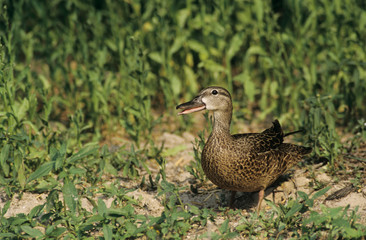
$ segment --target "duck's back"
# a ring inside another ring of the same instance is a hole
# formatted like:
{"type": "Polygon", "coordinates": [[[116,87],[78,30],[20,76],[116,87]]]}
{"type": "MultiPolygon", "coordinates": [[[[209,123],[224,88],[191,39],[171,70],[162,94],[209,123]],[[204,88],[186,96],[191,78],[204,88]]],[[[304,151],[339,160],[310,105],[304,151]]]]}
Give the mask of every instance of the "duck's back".
{"type": "Polygon", "coordinates": [[[218,135],[211,135],[206,144],[202,153],[202,166],[208,178],[219,187],[235,191],[250,192],[258,191],[265,188],[271,184],[282,174],[295,163],[301,160],[302,156],[311,152],[311,148],[308,148],[287,143],[283,143],[284,134],[280,125],[276,119],[272,127],[260,133],[239,134],[231,136],[231,138],[224,139],[218,135]]]}

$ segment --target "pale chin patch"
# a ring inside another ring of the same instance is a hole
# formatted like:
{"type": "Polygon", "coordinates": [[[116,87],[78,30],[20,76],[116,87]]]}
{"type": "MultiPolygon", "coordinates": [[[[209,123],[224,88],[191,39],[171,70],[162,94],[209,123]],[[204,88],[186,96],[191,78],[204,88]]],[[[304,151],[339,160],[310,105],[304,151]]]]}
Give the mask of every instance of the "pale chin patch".
{"type": "Polygon", "coordinates": [[[204,98],[201,99],[201,100],[205,105],[207,110],[214,110],[209,106],[211,105],[207,104],[207,100],[204,98]]]}

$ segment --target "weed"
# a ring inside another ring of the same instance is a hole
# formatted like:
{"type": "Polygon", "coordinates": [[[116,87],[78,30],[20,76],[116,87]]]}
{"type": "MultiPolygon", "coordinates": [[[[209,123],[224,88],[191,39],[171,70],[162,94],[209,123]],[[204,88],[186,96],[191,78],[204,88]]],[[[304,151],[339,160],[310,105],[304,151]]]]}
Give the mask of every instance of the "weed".
{"type": "Polygon", "coordinates": [[[208,180],[202,168],[201,161],[201,154],[206,141],[205,140],[205,136],[204,138],[205,131],[201,131],[199,134],[199,139],[196,138],[195,141],[193,149],[194,153],[194,160],[196,161],[192,161],[189,166],[186,167],[187,171],[196,179],[203,183],[208,180]]]}

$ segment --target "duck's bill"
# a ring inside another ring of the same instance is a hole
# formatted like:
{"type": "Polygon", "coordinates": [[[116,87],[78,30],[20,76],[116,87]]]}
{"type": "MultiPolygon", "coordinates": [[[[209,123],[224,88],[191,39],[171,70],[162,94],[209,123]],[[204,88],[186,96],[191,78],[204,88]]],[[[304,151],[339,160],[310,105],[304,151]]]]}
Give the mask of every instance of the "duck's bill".
{"type": "Polygon", "coordinates": [[[191,113],[199,111],[206,109],[206,108],[205,104],[201,103],[193,102],[192,101],[190,102],[184,103],[177,106],[176,109],[180,109],[184,110],[182,112],[178,113],[178,115],[182,115],[191,113]]]}

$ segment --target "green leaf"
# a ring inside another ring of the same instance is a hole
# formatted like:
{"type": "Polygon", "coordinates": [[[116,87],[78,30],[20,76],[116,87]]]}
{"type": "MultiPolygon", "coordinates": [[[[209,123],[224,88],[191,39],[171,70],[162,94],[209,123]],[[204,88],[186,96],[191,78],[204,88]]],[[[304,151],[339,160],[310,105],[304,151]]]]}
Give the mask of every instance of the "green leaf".
{"type": "Polygon", "coordinates": [[[47,235],[54,237],[55,237],[58,239],[60,239],[56,237],[60,237],[67,229],[62,227],[58,227],[60,228],[55,228],[52,232],[47,235]]]}
{"type": "Polygon", "coordinates": [[[299,197],[306,201],[307,199],[308,201],[309,197],[305,192],[299,191],[298,192],[299,197]]]}
{"type": "Polygon", "coordinates": [[[1,151],[0,158],[0,164],[1,168],[4,173],[4,174],[7,178],[9,175],[9,166],[6,162],[7,158],[8,160],[9,154],[10,144],[6,144],[2,149],[1,151]]]}
{"type": "Polygon", "coordinates": [[[74,162],[79,160],[85,157],[93,154],[97,151],[99,147],[97,146],[86,146],[83,148],[78,152],[74,154],[66,160],[68,164],[74,163],[74,162]]]}
{"type": "Polygon", "coordinates": [[[175,74],[170,77],[170,79],[171,87],[175,96],[176,96],[180,93],[181,89],[181,82],[180,78],[176,75],[175,74]]]}
{"type": "Polygon", "coordinates": [[[222,224],[219,229],[220,233],[224,234],[225,233],[227,232],[229,228],[228,227],[229,219],[226,219],[222,224]]]}
{"type": "Polygon", "coordinates": [[[0,210],[2,210],[0,212],[1,216],[4,216],[8,210],[11,204],[11,201],[7,201],[2,209],[0,206],[0,210]]]}
{"type": "Polygon", "coordinates": [[[106,205],[104,201],[102,200],[104,199],[99,198],[98,201],[98,212],[101,216],[105,216],[107,214],[107,210],[108,210],[106,205]]]}
{"type": "Polygon", "coordinates": [[[16,235],[12,233],[0,233],[0,238],[3,239],[9,238],[13,239],[13,236],[15,240],[16,238],[15,239],[16,235]]]}
{"type": "Polygon", "coordinates": [[[29,103],[27,98],[24,98],[22,104],[16,109],[16,113],[15,114],[17,118],[17,122],[18,120],[19,122],[25,117],[27,110],[28,112],[29,107],[29,103]]]}
{"type": "Polygon", "coordinates": [[[173,43],[173,44],[169,50],[169,54],[172,55],[180,49],[186,41],[187,37],[188,36],[180,36],[176,38],[175,39],[173,43]]]}
{"type": "Polygon", "coordinates": [[[48,175],[51,170],[52,170],[54,166],[54,162],[47,162],[43,164],[37,169],[37,170],[30,175],[27,181],[27,183],[31,182],[31,181],[44,176],[48,175]]]}
{"type": "Polygon", "coordinates": [[[115,209],[113,208],[109,208],[107,211],[109,216],[117,217],[121,216],[125,216],[127,217],[133,214],[134,212],[134,208],[129,204],[122,208],[115,209]]]}
{"type": "Polygon", "coordinates": [[[24,166],[25,165],[21,164],[18,169],[17,175],[17,179],[22,189],[24,189],[24,188],[26,184],[26,180],[24,166]]]}
{"type": "Polygon", "coordinates": [[[327,186],[329,187],[324,188],[321,190],[317,192],[313,195],[311,199],[314,200],[324,195],[331,187],[332,186],[327,186]]]}
{"type": "Polygon", "coordinates": [[[62,191],[63,192],[66,205],[67,205],[72,213],[74,213],[76,212],[76,208],[78,196],[77,191],[75,187],[73,182],[68,182],[70,181],[66,180],[64,185],[62,191]]]}
{"type": "Polygon", "coordinates": [[[86,173],[86,170],[81,168],[72,167],[69,169],[69,173],[72,175],[82,175],[86,173]]]}
{"type": "Polygon", "coordinates": [[[132,236],[135,232],[137,229],[137,228],[134,224],[130,222],[126,222],[125,226],[127,231],[127,233],[128,233],[132,236]]]}
{"type": "Polygon", "coordinates": [[[183,145],[178,145],[174,147],[167,149],[163,150],[163,152],[161,154],[162,157],[174,156],[175,155],[182,151],[186,150],[187,148],[187,146],[182,144],[183,145]]]}
{"type": "Polygon", "coordinates": [[[27,225],[23,225],[22,227],[21,225],[21,229],[26,233],[32,237],[34,237],[34,238],[43,236],[43,233],[37,229],[31,228],[31,227],[27,225]]]}
{"type": "Polygon", "coordinates": [[[112,230],[110,226],[107,224],[103,224],[103,229],[104,239],[107,240],[112,240],[113,236],[112,230]]]}
{"type": "Polygon", "coordinates": [[[186,20],[189,16],[191,12],[189,8],[184,8],[186,9],[179,10],[176,16],[177,18],[177,22],[179,27],[182,28],[183,28],[186,22],[186,20]]]}
{"type": "Polygon", "coordinates": [[[149,57],[149,58],[156,62],[160,64],[163,64],[163,58],[159,52],[152,52],[148,55],[149,57]]]}
{"type": "Polygon", "coordinates": [[[244,40],[243,33],[240,32],[240,33],[235,34],[233,38],[231,40],[229,48],[227,52],[227,57],[229,61],[231,60],[240,49],[240,48],[243,43],[243,38],[244,40]]]}
{"type": "Polygon", "coordinates": [[[53,147],[52,146],[50,153],[51,151],[51,160],[55,162],[55,170],[58,170],[63,166],[65,158],[66,158],[67,144],[67,142],[63,142],[60,148],[61,149],[57,149],[53,147]]]}
{"type": "Polygon", "coordinates": [[[209,71],[216,73],[219,72],[226,72],[226,68],[220,64],[217,63],[211,59],[208,59],[198,64],[198,67],[202,67],[208,70],[209,71]]]}
{"type": "Polygon", "coordinates": [[[46,204],[42,204],[42,205],[35,206],[30,212],[28,216],[30,218],[39,217],[45,205],[46,204]]]}
{"type": "Polygon", "coordinates": [[[291,209],[286,213],[285,218],[288,218],[293,216],[293,215],[301,210],[303,206],[304,205],[298,202],[295,202],[291,209]]]}
{"type": "Polygon", "coordinates": [[[189,40],[187,43],[187,44],[189,47],[189,48],[198,53],[202,55],[201,59],[203,60],[207,58],[209,54],[204,44],[201,43],[195,40],[189,40]]]}
{"type": "Polygon", "coordinates": [[[245,71],[245,72],[234,78],[235,79],[240,78],[243,83],[244,90],[246,95],[251,102],[253,102],[255,97],[256,92],[256,88],[254,83],[251,78],[251,77],[248,72],[249,71],[245,71]]]}
{"type": "Polygon", "coordinates": [[[189,66],[185,65],[184,64],[183,68],[185,76],[185,78],[187,86],[190,90],[190,92],[196,93],[199,90],[198,87],[197,77],[194,71],[189,66]]]}

